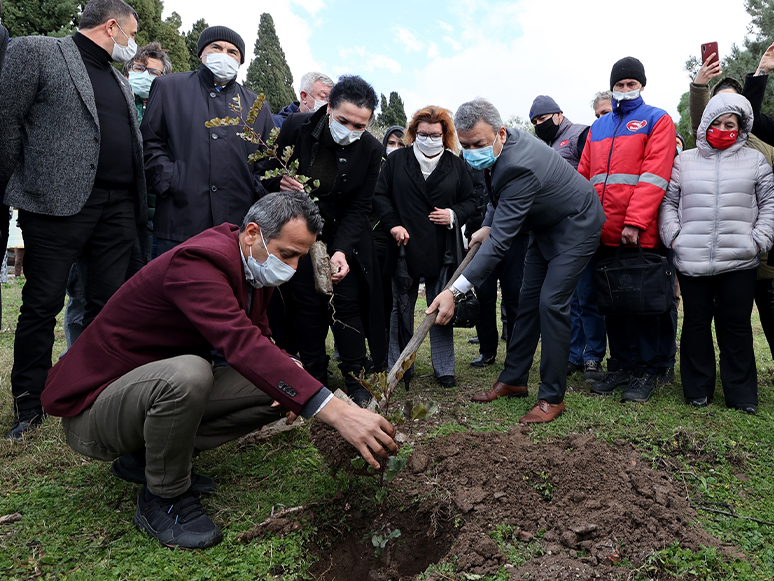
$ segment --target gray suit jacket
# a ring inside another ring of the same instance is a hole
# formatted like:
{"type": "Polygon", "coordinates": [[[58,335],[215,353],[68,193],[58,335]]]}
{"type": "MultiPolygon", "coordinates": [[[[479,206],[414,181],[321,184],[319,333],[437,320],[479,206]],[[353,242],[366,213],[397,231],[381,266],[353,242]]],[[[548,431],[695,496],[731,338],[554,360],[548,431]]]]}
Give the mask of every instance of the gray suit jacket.
{"type": "MultiPolygon", "coordinates": [[[[78,49],[72,37],[56,38],[35,36],[16,38],[9,46],[0,80],[0,186],[5,188],[4,203],[31,212],[55,216],[69,216],[79,212],[90,195],[94,183],[99,156],[101,135],[92,85],[78,49]]],[[[127,80],[118,71],[113,70],[124,95],[132,122],[133,159],[135,170],[135,206],[138,227],[147,223],[147,203],[141,138],[133,96],[127,80]]]]}
{"type": "Polygon", "coordinates": [[[508,135],[502,152],[491,170],[491,201],[483,225],[491,227],[490,235],[463,273],[466,279],[476,286],[480,286],[504,256],[515,236],[521,232],[531,232],[530,244],[537,244],[543,256],[549,260],[600,233],[605,216],[598,196],[592,186],[555,151],[539,140],[517,129],[507,129],[508,135]]]}

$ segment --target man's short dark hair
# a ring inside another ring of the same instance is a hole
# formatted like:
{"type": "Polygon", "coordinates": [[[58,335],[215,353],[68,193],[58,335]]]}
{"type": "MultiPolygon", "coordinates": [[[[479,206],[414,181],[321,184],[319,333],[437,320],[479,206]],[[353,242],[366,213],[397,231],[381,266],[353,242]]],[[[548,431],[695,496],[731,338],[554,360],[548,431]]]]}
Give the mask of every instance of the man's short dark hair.
{"type": "Polygon", "coordinates": [[[85,30],[97,27],[111,19],[123,23],[132,15],[139,24],[139,17],[136,11],[123,0],[90,0],[83,10],[78,27],[85,30]]]}
{"type": "Polygon", "coordinates": [[[330,91],[329,98],[330,107],[333,109],[337,108],[342,102],[348,102],[358,107],[370,109],[372,117],[377,105],[378,99],[375,90],[370,84],[360,77],[355,75],[344,75],[339,78],[337,82],[330,91]]]}
{"type": "Polygon", "coordinates": [[[317,206],[305,192],[282,191],[264,196],[249,209],[243,220],[240,230],[242,233],[250,222],[260,226],[265,242],[269,241],[278,237],[284,225],[292,219],[297,217],[305,220],[308,230],[316,235],[322,233],[322,220],[317,206]]]}
{"type": "Polygon", "coordinates": [[[156,42],[152,42],[147,45],[139,48],[135,56],[129,61],[123,64],[122,71],[125,77],[129,75],[131,64],[138,63],[146,66],[149,59],[155,59],[163,62],[163,69],[162,74],[166,75],[172,72],[172,64],[168,56],[168,52],[161,47],[160,43],[156,42]]]}

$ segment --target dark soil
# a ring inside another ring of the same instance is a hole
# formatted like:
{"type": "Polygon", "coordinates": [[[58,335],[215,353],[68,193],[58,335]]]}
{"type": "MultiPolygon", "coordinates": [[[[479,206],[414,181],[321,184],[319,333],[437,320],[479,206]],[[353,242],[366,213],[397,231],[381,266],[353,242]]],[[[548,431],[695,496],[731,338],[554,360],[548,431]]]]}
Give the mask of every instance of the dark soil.
{"type": "MultiPolygon", "coordinates": [[[[573,435],[555,443],[532,443],[528,428],[516,427],[508,433],[457,433],[416,446],[404,471],[390,484],[392,490],[385,514],[380,517],[376,503],[359,494],[345,501],[345,515],[335,529],[324,533],[331,546],[319,550],[320,560],[310,572],[317,578],[330,581],[377,579],[410,580],[432,563],[455,562],[458,572],[490,576],[506,565],[512,579],[625,579],[632,570],[620,564],[625,561],[637,567],[655,550],[667,548],[674,542],[694,551],[703,546],[721,547],[719,541],[691,523],[697,519],[682,490],[665,471],[657,471],[625,440],[611,445],[588,435],[573,435]],[[515,545],[520,555],[534,555],[524,564],[510,564],[491,534],[499,527],[506,527],[504,545],[515,545]],[[390,541],[381,558],[376,557],[370,537],[382,527],[401,530],[401,537],[390,541]]],[[[335,433],[316,422],[312,430],[313,442],[333,467],[346,467],[357,452],[335,433]]],[[[437,574],[434,581],[448,578],[437,574]]]]}

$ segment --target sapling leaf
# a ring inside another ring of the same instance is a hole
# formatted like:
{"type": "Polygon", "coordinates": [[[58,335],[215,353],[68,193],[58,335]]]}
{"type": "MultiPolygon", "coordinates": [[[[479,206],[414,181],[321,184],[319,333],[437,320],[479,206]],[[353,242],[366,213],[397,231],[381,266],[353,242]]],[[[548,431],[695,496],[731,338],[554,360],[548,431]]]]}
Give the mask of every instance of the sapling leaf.
{"type": "Polygon", "coordinates": [[[364,459],[360,456],[356,456],[355,458],[351,459],[350,463],[354,468],[359,469],[363,469],[366,465],[366,463],[364,459]]]}
{"type": "Polygon", "coordinates": [[[411,414],[411,419],[414,420],[421,419],[427,416],[428,412],[428,408],[423,404],[418,405],[413,407],[411,414]]]}
{"type": "Polygon", "coordinates": [[[397,474],[405,468],[407,462],[407,458],[399,458],[395,456],[389,456],[386,461],[385,480],[389,483],[394,479],[397,474]]]}
{"type": "Polygon", "coordinates": [[[392,539],[397,538],[401,536],[401,532],[399,529],[395,529],[390,533],[389,538],[392,539]]]}
{"type": "Polygon", "coordinates": [[[294,150],[293,146],[288,145],[284,148],[283,153],[281,158],[282,162],[286,164],[289,162],[294,150]]]}

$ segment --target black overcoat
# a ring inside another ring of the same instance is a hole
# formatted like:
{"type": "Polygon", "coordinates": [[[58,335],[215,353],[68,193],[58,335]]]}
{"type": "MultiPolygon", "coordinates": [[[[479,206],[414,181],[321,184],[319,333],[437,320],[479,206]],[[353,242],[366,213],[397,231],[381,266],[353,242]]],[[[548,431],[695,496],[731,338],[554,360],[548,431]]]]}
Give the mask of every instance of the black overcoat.
{"type": "MultiPolygon", "coordinates": [[[[327,243],[331,256],[337,249],[345,253],[352,274],[357,270],[365,284],[359,298],[363,322],[368,334],[372,358],[377,364],[386,358],[386,344],[384,315],[381,306],[381,278],[369,218],[372,205],[374,189],[380,168],[383,149],[382,144],[367,131],[360,139],[344,147],[336,146],[337,174],[330,192],[315,191],[312,195],[318,198],[318,206],[324,221],[322,240],[327,243]]],[[[278,151],[284,151],[285,146],[293,146],[294,150],[291,160],[299,159],[299,174],[309,176],[311,167],[321,143],[322,133],[329,120],[324,108],[314,113],[299,113],[289,115],[283,123],[277,141],[278,151]]],[[[280,177],[262,182],[268,192],[280,191],[280,177]]],[[[279,168],[280,164],[275,159],[262,164],[262,170],[279,168]]]]}
{"type": "MultiPolygon", "coordinates": [[[[437,277],[442,266],[448,238],[454,233],[445,226],[435,225],[427,216],[436,208],[449,208],[453,210],[460,225],[464,224],[477,209],[472,182],[468,174],[465,162],[450,151],[444,151],[438,165],[425,181],[412,146],[394,152],[387,158],[377,182],[374,198],[374,207],[380,217],[382,227],[387,231],[396,226],[402,226],[408,231],[410,238],[406,247],[406,260],[409,274],[414,278],[424,277],[431,278],[437,277]]],[[[397,260],[397,244],[389,245],[386,272],[392,274],[397,260]]]]}
{"type": "MultiPolygon", "coordinates": [[[[141,127],[144,145],[145,171],[149,191],[156,195],[156,210],[154,218],[155,237],[177,241],[183,241],[209,228],[226,222],[240,225],[250,206],[265,193],[257,167],[246,159],[259,147],[240,138],[237,134],[242,131],[240,127],[226,126],[207,128],[204,123],[216,117],[236,117],[231,108],[239,98],[244,118],[256,98],[256,94],[232,80],[220,92],[216,90],[212,72],[202,64],[198,71],[171,74],[157,78],[152,85],[141,127]]],[[[269,106],[265,103],[252,127],[266,140],[274,126],[269,106]]]]}

